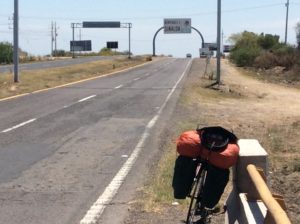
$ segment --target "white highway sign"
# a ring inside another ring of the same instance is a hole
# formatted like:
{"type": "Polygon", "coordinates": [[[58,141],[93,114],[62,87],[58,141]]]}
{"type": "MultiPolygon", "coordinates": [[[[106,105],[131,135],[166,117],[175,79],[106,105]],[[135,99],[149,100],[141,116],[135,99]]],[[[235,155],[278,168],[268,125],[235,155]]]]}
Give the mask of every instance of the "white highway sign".
{"type": "Polygon", "coordinates": [[[184,33],[191,33],[191,19],[189,18],[175,18],[177,19],[171,18],[167,18],[169,19],[164,19],[164,33],[167,34],[184,33]]]}

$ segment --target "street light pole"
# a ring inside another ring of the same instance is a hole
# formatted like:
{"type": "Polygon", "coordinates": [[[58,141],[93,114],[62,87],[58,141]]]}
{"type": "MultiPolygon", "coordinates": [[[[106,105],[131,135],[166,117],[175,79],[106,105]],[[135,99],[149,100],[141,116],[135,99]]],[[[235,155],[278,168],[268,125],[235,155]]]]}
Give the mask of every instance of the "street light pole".
{"type": "Polygon", "coordinates": [[[287,44],[287,39],[288,27],[288,23],[289,9],[289,0],[286,1],[288,2],[284,5],[287,7],[286,15],[286,19],[285,34],[285,44],[287,44]]]}
{"type": "Polygon", "coordinates": [[[221,0],[218,0],[218,10],[217,27],[217,84],[220,84],[221,70],[221,0]]]}
{"type": "Polygon", "coordinates": [[[18,70],[19,60],[19,39],[18,35],[19,30],[19,26],[18,22],[19,18],[18,0],[14,0],[14,38],[13,53],[14,71],[14,82],[18,82],[19,80],[18,76],[19,68],[18,70]]]}

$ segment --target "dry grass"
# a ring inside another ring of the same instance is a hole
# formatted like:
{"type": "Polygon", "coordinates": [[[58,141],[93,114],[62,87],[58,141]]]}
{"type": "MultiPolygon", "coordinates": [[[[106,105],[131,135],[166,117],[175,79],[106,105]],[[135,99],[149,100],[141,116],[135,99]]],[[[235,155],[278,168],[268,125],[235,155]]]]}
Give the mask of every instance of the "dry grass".
{"type": "Polygon", "coordinates": [[[13,73],[0,74],[0,98],[4,98],[9,97],[20,94],[28,93],[39,90],[44,89],[50,88],[81,80],[90,78],[100,76],[104,74],[121,70],[125,68],[131,67],[145,62],[145,58],[141,58],[127,59],[119,59],[99,61],[82,64],[75,65],[58,68],[52,68],[36,70],[24,71],[20,72],[20,83],[13,83],[13,73]]]}

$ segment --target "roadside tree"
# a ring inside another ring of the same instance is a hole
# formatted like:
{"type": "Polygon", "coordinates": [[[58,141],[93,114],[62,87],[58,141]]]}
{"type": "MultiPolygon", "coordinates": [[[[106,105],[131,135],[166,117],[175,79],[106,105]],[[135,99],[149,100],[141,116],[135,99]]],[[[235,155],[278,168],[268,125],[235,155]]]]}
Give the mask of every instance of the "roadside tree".
{"type": "Polygon", "coordinates": [[[280,45],[279,38],[281,38],[277,35],[267,34],[261,33],[258,38],[258,42],[259,46],[266,50],[272,49],[273,48],[279,45],[280,45]]]}
{"type": "Polygon", "coordinates": [[[299,50],[300,48],[300,22],[298,22],[295,28],[296,32],[296,36],[298,47],[299,50]]]}
{"type": "Polygon", "coordinates": [[[12,44],[11,44],[7,42],[0,42],[0,64],[8,64],[13,62],[13,48],[12,44]]]}
{"type": "Polygon", "coordinates": [[[259,36],[256,34],[252,32],[244,31],[243,33],[233,34],[229,39],[234,45],[234,47],[231,52],[230,55],[230,59],[236,63],[237,65],[242,67],[247,66],[252,66],[256,57],[259,56],[260,53],[262,49],[260,45],[259,44],[259,36]]]}

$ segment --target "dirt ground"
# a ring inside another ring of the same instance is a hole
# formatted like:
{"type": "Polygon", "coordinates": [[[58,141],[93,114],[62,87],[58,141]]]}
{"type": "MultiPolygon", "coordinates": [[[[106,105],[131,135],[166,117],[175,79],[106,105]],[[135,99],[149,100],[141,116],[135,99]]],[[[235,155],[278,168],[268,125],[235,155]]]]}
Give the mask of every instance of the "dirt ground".
{"type": "MultiPolygon", "coordinates": [[[[170,124],[185,122],[188,119],[190,123],[200,123],[212,125],[220,125],[233,130],[236,135],[240,138],[253,139],[257,139],[269,154],[270,167],[268,175],[271,191],[283,195],[288,209],[288,215],[293,223],[300,223],[300,216],[299,212],[300,202],[300,153],[300,90],[293,86],[289,86],[278,83],[277,84],[259,80],[250,76],[242,69],[234,68],[227,60],[222,61],[222,85],[214,88],[204,88],[211,83],[209,77],[213,70],[208,69],[207,75],[203,77],[205,64],[204,60],[195,59],[188,75],[179,101],[171,119],[170,124]]],[[[173,206],[171,203],[163,205],[164,209],[162,212],[151,212],[143,210],[143,206],[134,203],[130,209],[130,213],[125,223],[154,224],[158,223],[169,224],[183,223],[186,211],[179,206],[173,206]]],[[[223,215],[213,216],[213,224],[223,223],[223,215]]],[[[174,138],[177,133],[176,131],[170,131],[166,135],[174,138]]],[[[224,194],[223,198],[226,198],[230,190],[230,185],[224,194]]],[[[138,192],[137,197],[143,197],[143,192],[138,192]]],[[[163,146],[165,141],[170,141],[170,139],[164,139],[162,143],[163,146]]],[[[155,175],[155,169],[152,169],[153,175],[155,175]]],[[[215,63],[211,61],[211,67],[215,63]]]]}

